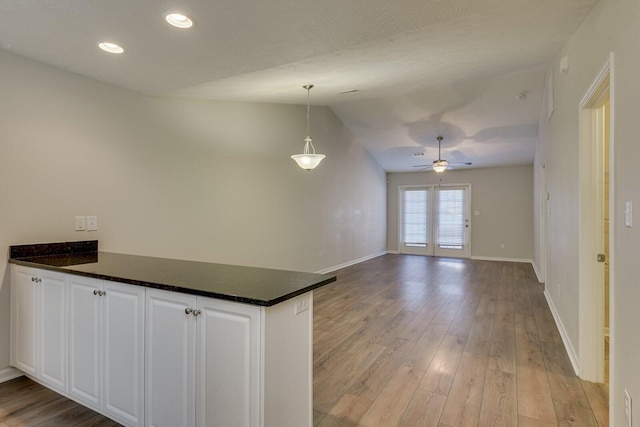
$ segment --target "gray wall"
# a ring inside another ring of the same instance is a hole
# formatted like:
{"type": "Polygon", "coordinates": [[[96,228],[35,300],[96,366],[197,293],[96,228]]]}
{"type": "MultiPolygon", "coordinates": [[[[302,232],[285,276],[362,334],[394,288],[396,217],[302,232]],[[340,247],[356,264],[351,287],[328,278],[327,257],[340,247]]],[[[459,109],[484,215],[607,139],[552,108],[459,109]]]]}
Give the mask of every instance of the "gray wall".
{"type": "MultiPolygon", "coordinates": [[[[579,349],[578,261],[579,247],[579,149],[578,104],[612,51],[615,53],[613,109],[614,113],[614,162],[612,170],[614,212],[611,219],[615,224],[613,232],[613,281],[611,289],[612,334],[611,351],[612,404],[610,408],[615,426],[626,425],[624,418],[623,390],[627,389],[636,402],[640,395],[640,370],[637,365],[640,355],[640,341],[638,337],[640,290],[638,279],[640,275],[640,228],[637,224],[637,208],[634,228],[624,227],[624,201],[640,202],[640,174],[637,169],[640,158],[640,121],[638,117],[638,97],[640,93],[640,55],[638,50],[640,13],[640,3],[636,0],[601,0],[595,6],[585,21],[554,61],[554,113],[549,122],[546,113],[541,115],[540,130],[540,143],[536,155],[535,168],[540,192],[544,191],[542,183],[542,166],[546,168],[547,188],[550,195],[547,223],[547,254],[543,261],[541,249],[536,252],[536,263],[547,265],[547,291],[556,308],[574,349],[579,349]],[[560,57],[569,56],[570,69],[567,74],[558,73],[560,57]]],[[[541,195],[535,196],[538,212],[541,195]]],[[[636,408],[634,419],[638,419],[639,414],[636,408]]]]}
{"type": "MultiPolygon", "coordinates": [[[[327,157],[314,172],[302,171],[288,156],[302,151],[305,128],[305,106],[168,100],[145,97],[0,51],[0,243],[6,254],[8,245],[40,242],[99,239],[101,250],[144,255],[309,271],[317,271],[385,251],[386,230],[386,174],[328,108],[312,107],[311,130],[316,148],[327,157]],[[99,232],[74,232],[75,215],[98,215],[99,232]]],[[[0,277],[4,277],[0,291],[0,375],[9,362],[9,283],[5,261],[0,266],[0,277]]]]}
{"type": "Polygon", "coordinates": [[[410,173],[388,173],[387,238],[387,248],[392,251],[398,251],[398,235],[399,231],[398,212],[399,202],[398,187],[403,185],[456,184],[471,184],[472,193],[471,220],[471,257],[513,259],[527,261],[531,261],[533,254],[532,218],[533,211],[532,200],[533,170],[531,165],[520,166],[458,170],[452,170],[439,174],[432,172],[410,173]],[[479,216],[472,215],[475,210],[481,211],[479,216]],[[505,244],[505,249],[500,249],[501,242],[505,244]]]}

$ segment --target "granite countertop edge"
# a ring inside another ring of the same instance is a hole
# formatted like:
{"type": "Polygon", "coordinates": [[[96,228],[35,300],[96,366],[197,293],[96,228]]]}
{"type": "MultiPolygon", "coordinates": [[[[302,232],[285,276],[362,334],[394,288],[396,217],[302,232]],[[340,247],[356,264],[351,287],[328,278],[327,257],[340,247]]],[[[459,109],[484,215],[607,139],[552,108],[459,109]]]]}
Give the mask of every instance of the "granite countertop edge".
{"type": "Polygon", "coordinates": [[[43,256],[10,257],[8,262],[13,264],[91,278],[175,292],[183,293],[260,306],[270,307],[336,281],[336,275],[274,270],[261,268],[198,262],[149,257],[141,257],[136,255],[116,254],[97,252],[53,254],[49,253],[43,256]],[[304,283],[301,287],[291,286],[270,298],[258,298],[238,293],[201,289],[179,285],[180,279],[175,277],[165,280],[144,280],[140,278],[127,277],[123,274],[109,274],[75,270],[69,268],[75,266],[72,259],[89,255],[97,258],[101,255],[116,255],[125,259],[129,257],[133,259],[144,258],[148,260],[167,261],[187,265],[193,263],[194,265],[221,266],[227,268],[237,269],[241,271],[262,270],[266,272],[276,272],[284,277],[288,276],[305,275],[304,283]],[[71,264],[62,266],[47,264],[45,259],[51,256],[64,256],[70,259],[71,264]]]}

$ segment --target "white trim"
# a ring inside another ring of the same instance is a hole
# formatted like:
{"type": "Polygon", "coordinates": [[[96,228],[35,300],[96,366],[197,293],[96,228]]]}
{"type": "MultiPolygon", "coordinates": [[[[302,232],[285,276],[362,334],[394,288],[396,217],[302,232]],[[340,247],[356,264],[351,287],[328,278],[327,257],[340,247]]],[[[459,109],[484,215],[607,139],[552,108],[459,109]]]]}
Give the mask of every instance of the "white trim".
{"type": "Polygon", "coordinates": [[[580,371],[580,365],[578,357],[576,352],[569,338],[565,328],[557,311],[552,299],[546,289],[544,295],[547,302],[560,334],[566,351],[568,355],[575,373],[578,374],[580,371]]]}
{"type": "MultiPolygon", "coordinates": [[[[603,152],[601,139],[596,136],[600,131],[602,124],[592,106],[601,93],[604,84],[608,78],[609,99],[611,107],[609,114],[610,127],[609,134],[609,154],[613,153],[613,136],[614,122],[613,99],[613,51],[609,56],[585,93],[578,105],[579,133],[579,206],[580,210],[579,221],[579,296],[578,300],[579,330],[579,359],[582,370],[576,373],[583,379],[594,382],[602,382],[604,378],[604,291],[598,277],[602,277],[603,265],[595,262],[596,254],[604,249],[603,232],[593,233],[594,229],[599,230],[603,221],[600,207],[603,201],[601,195],[603,191],[602,183],[598,179],[603,173],[602,160],[603,152]]],[[[610,210],[609,219],[610,250],[614,247],[612,241],[615,219],[615,212],[610,210]]],[[[609,186],[610,209],[615,199],[614,186],[610,179],[609,186]]],[[[610,298],[610,319],[614,316],[613,310],[615,306],[610,298]]],[[[612,166],[614,160],[610,159],[610,177],[615,175],[612,166]]],[[[610,290],[614,287],[613,277],[610,275],[610,290]]],[[[614,254],[610,251],[610,260],[614,260],[614,254]]],[[[615,333],[610,321],[611,333],[615,333]]],[[[610,262],[610,273],[614,267],[610,262]]]]}
{"type": "Polygon", "coordinates": [[[497,261],[509,262],[528,263],[533,264],[533,260],[531,259],[519,258],[497,257],[476,256],[472,256],[470,259],[474,260],[478,260],[497,261]]]}
{"type": "Polygon", "coordinates": [[[401,253],[397,250],[387,250],[386,252],[389,254],[399,254],[401,253]]]}
{"type": "Polygon", "coordinates": [[[24,373],[12,367],[8,367],[1,370],[0,371],[0,383],[2,383],[19,377],[24,375],[24,373]]]}
{"type": "Polygon", "coordinates": [[[366,261],[386,254],[389,252],[385,250],[380,252],[363,257],[334,266],[319,270],[314,273],[320,274],[324,274],[328,273],[344,268],[366,261]]]}
{"type": "Polygon", "coordinates": [[[539,268],[536,263],[535,260],[532,260],[532,263],[531,263],[537,278],[539,283],[545,283],[545,282],[540,272],[539,268]]]}
{"type": "MultiPolygon", "coordinates": [[[[613,361],[616,360],[614,355],[615,331],[614,311],[615,307],[615,270],[614,266],[615,262],[615,235],[614,231],[617,220],[616,204],[614,163],[615,165],[615,137],[614,139],[615,128],[614,124],[615,100],[614,53],[610,52],[609,60],[610,74],[610,85],[609,89],[610,93],[610,130],[609,153],[609,256],[610,260],[609,267],[609,329],[607,332],[610,338],[609,353],[609,390],[615,390],[615,366],[613,361]]],[[[613,425],[615,411],[609,411],[609,424],[613,425]]],[[[613,398],[613,393],[609,393],[609,407],[614,409],[613,398]]]]}

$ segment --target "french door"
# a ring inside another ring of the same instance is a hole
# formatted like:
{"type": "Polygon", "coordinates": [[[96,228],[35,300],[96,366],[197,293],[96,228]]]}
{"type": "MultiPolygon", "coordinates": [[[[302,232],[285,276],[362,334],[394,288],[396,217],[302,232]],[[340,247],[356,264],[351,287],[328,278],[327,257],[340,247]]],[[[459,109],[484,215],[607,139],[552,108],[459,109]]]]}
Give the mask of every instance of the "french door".
{"type": "Polygon", "coordinates": [[[470,258],[470,224],[469,220],[470,204],[470,185],[458,185],[456,186],[414,186],[400,187],[400,232],[399,253],[436,256],[470,258]]]}

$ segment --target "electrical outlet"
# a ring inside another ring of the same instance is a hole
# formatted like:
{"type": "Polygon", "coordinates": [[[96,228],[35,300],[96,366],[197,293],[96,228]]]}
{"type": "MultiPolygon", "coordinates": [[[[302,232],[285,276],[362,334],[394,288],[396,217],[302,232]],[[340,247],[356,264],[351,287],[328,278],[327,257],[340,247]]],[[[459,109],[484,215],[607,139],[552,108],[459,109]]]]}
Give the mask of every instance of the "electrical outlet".
{"type": "Polygon", "coordinates": [[[75,231],[85,231],[86,229],[86,217],[84,216],[76,216],[75,219],[75,231]]]}
{"type": "Polygon", "coordinates": [[[500,244],[500,249],[505,249],[505,244],[503,243],[500,244]]]}
{"type": "Polygon", "coordinates": [[[309,297],[304,297],[300,298],[295,301],[295,315],[297,315],[309,309],[309,297]]]}
{"type": "Polygon", "coordinates": [[[625,414],[625,418],[627,421],[628,427],[632,427],[632,400],[627,390],[624,390],[624,402],[625,414]]]}
{"type": "Polygon", "coordinates": [[[97,216],[88,216],[86,217],[87,221],[87,230],[90,231],[97,231],[98,227],[98,220],[97,216]]]}

